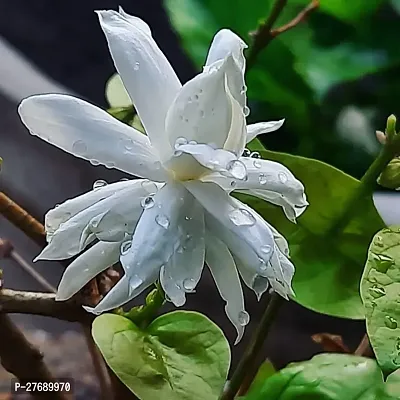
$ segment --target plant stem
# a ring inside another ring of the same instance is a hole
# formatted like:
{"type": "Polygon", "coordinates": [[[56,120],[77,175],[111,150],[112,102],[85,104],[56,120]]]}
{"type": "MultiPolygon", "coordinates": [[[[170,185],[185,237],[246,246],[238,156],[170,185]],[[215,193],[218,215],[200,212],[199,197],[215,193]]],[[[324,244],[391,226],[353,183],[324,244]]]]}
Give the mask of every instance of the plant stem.
{"type": "Polygon", "coordinates": [[[352,215],[356,213],[360,200],[368,195],[372,194],[376,186],[376,182],[379,176],[395,155],[388,145],[382,146],[382,149],[378,156],[370,166],[360,181],[361,182],[348,200],[341,213],[336,219],[326,234],[331,235],[339,232],[346,227],[352,215]]]}
{"type": "Polygon", "coordinates": [[[242,383],[245,379],[248,372],[255,369],[251,367],[255,362],[258,353],[271,328],[274,319],[280,307],[283,303],[284,299],[276,293],[272,293],[264,313],[251,339],[249,344],[242,357],[229,383],[227,388],[221,396],[219,400],[233,400],[236,394],[239,390],[242,383]]]}

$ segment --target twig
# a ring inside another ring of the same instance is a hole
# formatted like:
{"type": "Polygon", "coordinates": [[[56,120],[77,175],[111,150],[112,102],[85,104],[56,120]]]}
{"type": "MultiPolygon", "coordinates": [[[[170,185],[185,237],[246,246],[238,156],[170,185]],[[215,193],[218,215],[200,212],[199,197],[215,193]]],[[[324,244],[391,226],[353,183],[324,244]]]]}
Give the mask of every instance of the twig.
{"type": "Polygon", "coordinates": [[[81,305],[72,300],[61,302],[55,300],[55,294],[53,293],[18,291],[10,289],[2,289],[0,292],[0,313],[18,313],[40,315],[59,319],[71,322],[79,322],[86,325],[90,325],[95,317],[94,315],[85,311],[81,305]]]}
{"type": "Polygon", "coordinates": [[[254,370],[252,366],[256,359],[261,346],[267,337],[277,312],[282,304],[285,300],[276,293],[272,293],[263,315],[251,339],[249,344],[244,353],[226,389],[219,399],[222,400],[233,400],[241,385],[249,372],[254,370]]]}
{"type": "MultiPolygon", "coordinates": [[[[47,368],[43,361],[43,356],[40,351],[36,348],[27,340],[23,334],[7,315],[0,313],[0,355],[1,363],[7,371],[17,377],[20,382],[29,381],[56,382],[56,380],[47,368]]],[[[64,394],[57,392],[31,392],[33,397],[39,399],[66,400],[67,398],[64,394]]]]}
{"type": "Polygon", "coordinates": [[[251,33],[253,40],[252,46],[250,47],[248,56],[247,57],[247,70],[249,70],[254,64],[260,52],[268,46],[271,41],[279,35],[291,29],[307,19],[310,13],[320,6],[320,0],[314,0],[294,18],[286,24],[273,30],[273,26],[287,4],[287,0],[276,0],[270,14],[265,21],[265,22],[260,25],[256,31],[251,33]]]}
{"type": "Polygon", "coordinates": [[[369,339],[367,334],[365,334],[362,339],[359,345],[356,350],[355,349],[354,355],[369,357],[373,357],[374,356],[370,343],[369,339]]]}

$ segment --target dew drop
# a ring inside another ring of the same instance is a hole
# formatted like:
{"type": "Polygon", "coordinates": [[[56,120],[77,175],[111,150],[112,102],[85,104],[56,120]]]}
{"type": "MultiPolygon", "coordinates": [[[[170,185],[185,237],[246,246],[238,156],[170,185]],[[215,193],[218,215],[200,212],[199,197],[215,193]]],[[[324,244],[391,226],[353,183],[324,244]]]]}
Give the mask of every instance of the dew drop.
{"type": "Polygon", "coordinates": [[[253,166],[258,169],[260,169],[262,166],[262,164],[260,160],[259,159],[255,159],[253,162],[253,166]]]}
{"type": "Polygon", "coordinates": [[[131,151],[134,147],[134,141],[131,139],[124,139],[122,142],[123,146],[126,150],[131,151]]]}
{"type": "Polygon", "coordinates": [[[120,182],[126,182],[130,180],[127,178],[122,178],[121,177],[120,182]]]}
{"type": "Polygon", "coordinates": [[[196,281],[192,278],[188,278],[183,281],[183,288],[188,291],[193,291],[196,285],[196,281]]]}
{"type": "Polygon", "coordinates": [[[375,238],[374,243],[377,247],[382,247],[384,246],[383,241],[381,236],[377,235],[375,238]]]}
{"type": "Polygon", "coordinates": [[[395,345],[396,351],[400,351],[400,338],[399,336],[396,340],[395,345]]]}
{"type": "Polygon", "coordinates": [[[261,158],[261,156],[259,152],[252,152],[250,156],[252,158],[257,158],[257,159],[261,158]]]}
{"type": "Polygon", "coordinates": [[[233,209],[228,215],[231,221],[237,226],[252,226],[256,223],[256,219],[248,210],[239,208],[237,209],[233,209]]]}
{"type": "Polygon", "coordinates": [[[265,272],[267,269],[267,265],[264,259],[260,258],[259,257],[260,266],[261,267],[259,267],[262,272],[265,272]]]}
{"type": "Polygon", "coordinates": [[[245,85],[243,85],[240,91],[240,95],[241,93],[242,95],[246,93],[247,89],[247,86],[245,85]]]}
{"type": "Polygon", "coordinates": [[[169,219],[163,214],[158,214],[155,218],[155,220],[157,224],[165,229],[167,229],[169,227],[170,223],[169,219]]]}
{"type": "Polygon", "coordinates": [[[199,95],[195,94],[197,95],[194,95],[195,100],[198,100],[199,99],[199,95]]]}
{"type": "Polygon", "coordinates": [[[145,180],[141,182],[141,186],[145,191],[151,195],[153,195],[158,192],[158,187],[155,183],[155,182],[147,180],[145,180]]]}
{"type": "Polygon", "coordinates": [[[108,168],[114,168],[115,166],[115,162],[112,161],[108,161],[103,164],[108,168]]]}
{"type": "Polygon", "coordinates": [[[385,289],[382,287],[377,285],[373,285],[373,286],[369,288],[370,293],[372,297],[377,298],[384,296],[386,293],[385,289]]]}
{"type": "Polygon", "coordinates": [[[261,245],[260,251],[265,254],[270,254],[272,250],[272,247],[269,245],[263,245],[262,247],[261,245]]]}
{"type": "Polygon", "coordinates": [[[85,155],[87,152],[87,146],[85,142],[81,140],[79,140],[74,142],[72,147],[72,151],[78,155],[85,155]]]}
{"type": "Polygon", "coordinates": [[[205,116],[205,112],[202,110],[200,110],[200,117],[204,118],[203,117],[205,116]]]}
{"type": "Polygon", "coordinates": [[[286,173],[282,172],[281,171],[278,175],[278,177],[281,183],[286,183],[288,181],[288,177],[286,173]]]}
{"type": "Polygon", "coordinates": [[[388,327],[390,329],[396,329],[398,326],[397,320],[394,318],[390,316],[385,316],[385,320],[384,320],[386,327],[388,327]]]}
{"type": "Polygon", "coordinates": [[[395,365],[400,366],[400,354],[397,354],[392,360],[395,365]]]}
{"type": "Polygon", "coordinates": [[[250,319],[250,318],[249,314],[245,311],[240,311],[238,315],[238,321],[241,326],[245,326],[249,323],[250,319]]]}
{"type": "Polygon", "coordinates": [[[395,264],[395,261],[389,256],[382,254],[376,254],[378,255],[374,255],[375,267],[379,272],[386,273],[389,268],[395,264]]]}
{"type": "Polygon", "coordinates": [[[186,138],[182,137],[178,137],[175,142],[174,148],[175,148],[174,156],[180,156],[182,153],[182,151],[179,151],[180,146],[185,145],[189,142],[188,141],[186,138]]]}
{"type": "Polygon", "coordinates": [[[260,184],[265,185],[268,181],[268,179],[266,175],[262,173],[260,173],[258,179],[260,184]]]}
{"type": "Polygon", "coordinates": [[[155,202],[152,196],[147,196],[141,200],[141,205],[143,209],[148,209],[152,208],[155,204],[155,202]]]}
{"type": "Polygon", "coordinates": [[[249,157],[251,155],[251,151],[249,149],[245,148],[242,154],[242,157],[249,157]]]}
{"type": "Polygon", "coordinates": [[[235,187],[237,183],[235,183],[237,182],[233,180],[230,182],[230,186],[233,187],[235,187]]]}
{"type": "Polygon", "coordinates": [[[139,62],[135,62],[133,70],[134,69],[136,71],[138,71],[140,67],[140,66],[139,62]]]}
{"type": "Polygon", "coordinates": [[[243,109],[244,116],[246,117],[250,114],[250,110],[249,107],[245,106],[243,109]]]}
{"type": "Polygon", "coordinates": [[[238,160],[233,160],[228,162],[226,166],[226,170],[235,178],[239,180],[246,180],[247,178],[247,171],[246,167],[243,162],[242,162],[238,160]]]}
{"type": "Polygon", "coordinates": [[[131,247],[131,241],[127,240],[129,241],[126,241],[121,244],[120,251],[121,255],[126,255],[129,251],[131,247]]]}
{"type": "Polygon", "coordinates": [[[107,183],[105,180],[99,179],[100,180],[96,180],[93,184],[93,188],[94,190],[98,189],[102,187],[104,187],[108,184],[107,183]]]}
{"type": "Polygon", "coordinates": [[[131,296],[132,295],[134,291],[136,291],[138,287],[142,284],[143,284],[143,280],[137,275],[134,275],[130,278],[129,283],[129,296],[131,296]]]}

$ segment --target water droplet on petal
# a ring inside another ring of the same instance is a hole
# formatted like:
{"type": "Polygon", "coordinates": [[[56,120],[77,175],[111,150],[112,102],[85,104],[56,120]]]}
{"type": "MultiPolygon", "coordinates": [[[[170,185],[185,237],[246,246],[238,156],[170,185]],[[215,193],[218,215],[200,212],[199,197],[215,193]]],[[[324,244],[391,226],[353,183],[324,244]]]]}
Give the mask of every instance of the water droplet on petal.
{"type": "Polygon", "coordinates": [[[152,196],[147,196],[141,200],[141,205],[143,209],[148,209],[152,208],[155,204],[155,202],[152,196]]]}
{"type": "Polygon", "coordinates": [[[130,151],[134,148],[135,144],[133,140],[129,138],[127,139],[123,139],[122,142],[123,146],[126,150],[130,151]]]}
{"type": "Polygon", "coordinates": [[[87,152],[87,146],[85,142],[81,140],[77,140],[79,141],[75,141],[72,146],[72,151],[78,155],[85,155],[87,152]]]}
{"type": "Polygon", "coordinates": [[[265,185],[268,181],[268,179],[266,175],[262,173],[261,174],[260,172],[259,177],[258,179],[260,184],[265,185]]]}
{"type": "Polygon", "coordinates": [[[126,255],[129,251],[131,247],[131,241],[129,240],[127,241],[126,241],[121,244],[120,251],[121,255],[126,255]]]}
{"type": "Polygon", "coordinates": [[[96,166],[100,165],[100,162],[99,161],[95,159],[91,159],[90,162],[92,165],[96,166]]]}
{"type": "Polygon", "coordinates": [[[242,95],[246,93],[247,89],[247,86],[245,85],[243,85],[240,91],[240,95],[241,93],[242,95]]]}
{"type": "Polygon", "coordinates": [[[246,118],[250,113],[250,111],[249,107],[245,106],[243,109],[243,113],[246,118]]]}
{"type": "Polygon", "coordinates": [[[194,96],[195,100],[198,100],[199,99],[199,95],[195,94],[194,96]]]}
{"type": "Polygon", "coordinates": [[[143,280],[137,275],[133,275],[129,280],[129,295],[131,296],[134,291],[143,283],[143,280]]]}
{"type": "Polygon", "coordinates": [[[233,180],[230,182],[230,186],[233,187],[235,187],[237,184],[237,182],[233,180]]]}
{"type": "Polygon", "coordinates": [[[100,180],[96,180],[93,184],[93,189],[95,190],[105,186],[108,184],[105,180],[99,179],[100,180]]]}
{"type": "Polygon", "coordinates": [[[103,164],[108,168],[114,168],[115,166],[115,162],[112,161],[108,161],[103,164]]]}
{"type": "Polygon", "coordinates": [[[245,326],[249,323],[250,319],[250,318],[249,314],[245,311],[240,311],[238,315],[238,321],[241,326],[245,326]]]}
{"type": "Polygon", "coordinates": [[[130,180],[127,178],[122,178],[121,177],[120,182],[126,182],[130,180]]]}
{"type": "Polygon", "coordinates": [[[251,151],[249,149],[245,148],[242,154],[242,157],[249,157],[251,155],[251,151]]]}
{"type": "Polygon", "coordinates": [[[169,226],[170,222],[168,218],[163,214],[158,214],[155,218],[155,220],[157,224],[165,229],[167,229],[169,226]]]}
{"type": "Polygon", "coordinates": [[[175,148],[174,156],[180,156],[182,153],[182,151],[179,151],[179,147],[188,143],[188,140],[186,138],[182,137],[178,137],[175,142],[174,148],[175,148]]]}
{"type": "Polygon", "coordinates": [[[138,71],[140,67],[140,66],[139,62],[135,62],[133,69],[136,71],[138,71]]]}
{"type": "Polygon", "coordinates": [[[286,183],[288,181],[288,177],[286,173],[282,172],[281,171],[278,175],[278,177],[281,183],[286,183]]]}
{"type": "Polygon", "coordinates": [[[205,116],[205,112],[202,110],[200,110],[200,116],[203,118],[205,116]]]}
{"type": "Polygon", "coordinates": [[[229,162],[228,162],[226,166],[226,170],[235,178],[239,180],[246,180],[247,178],[247,171],[246,167],[243,162],[242,162],[238,160],[233,160],[229,162]]]}
{"type": "Polygon", "coordinates": [[[231,221],[237,226],[253,226],[256,222],[256,220],[254,216],[248,210],[237,208],[239,209],[234,209],[228,214],[231,221]]]}
{"type": "Polygon", "coordinates": [[[252,152],[250,155],[251,158],[257,158],[257,159],[261,158],[261,156],[259,152],[252,152]]]}
{"type": "Polygon", "coordinates": [[[253,162],[253,166],[258,169],[260,169],[262,166],[262,164],[260,160],[259,159],[255,159],[253,162]]]}
{"type": "Polygon", "coordinates": [[[272,247],[269,245],[263,245],[262,247],[261,245],[260,251],[265,254],[270,254],[272,250],[272,247]]]}
{"type": "Polygon", "coordinates": [[[183,281],[183,288],[188,291],[193,291],[196,285],[196,281],[192,278],[188,278],[183,281]]]}
{"type": "Polygon", "coordinates": [[[373,285],[373,286],[369,288],[369,291],[372,297],[377,298],[384,296],[386,293],[385,289],[382,287],[377,285],[373,285]]]}
{"type": "Polygon", "coordinates": [[[262,272],[265,272],[267,269],[267,265],[264,259],[260,258],[259,259],[260,265],[259,267],[262,272]]]}
{"type": "Polygon", "coordinates": [[[390,329],[396,329],[398,326],[397,320],[394,318],[390,316],[385,316],[385,320],[384,320],[386,327],[388,327],[390,329]]]}
{"type": "Polygon", "coordinates": [[[198,141],[192,140],[188,142],[188,144],[193,145],[197,145],[198,143],[196,142],[198,141]]]}
{"type": "Polygon", "coordinates": [[[153,195],[158,192],[158,187],[155,182],[147,180],[145,180],[141,182],[141,187],[148,193],[152,195],[153,195]]]}

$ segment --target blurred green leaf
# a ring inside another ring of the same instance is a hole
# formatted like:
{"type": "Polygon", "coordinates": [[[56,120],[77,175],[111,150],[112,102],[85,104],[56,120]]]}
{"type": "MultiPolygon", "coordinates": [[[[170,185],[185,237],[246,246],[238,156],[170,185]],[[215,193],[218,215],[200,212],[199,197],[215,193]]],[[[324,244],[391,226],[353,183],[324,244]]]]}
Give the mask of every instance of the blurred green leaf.
{"type": "Polygon", "coordinates": [[[296,224],[291,223],[277,207],[251,196],[238,195],[244,202],[248,203],[287,238],[291,252],[291,257],[296,269],[293,285],[296,296],[294,300],[306,307],[322,313],[345,318],[361,319],[365,317],[364,310],[359,293],[359,285],[366,258],[369,244],[374,234],[385,226],[376,210],[371,197],[361,200],[357,211],[343,231],[332,235],[329,230],[336,218],[341,212],[352,192],[358,188],[359,181],[332,166],[316,160],[266,150],[260,152],[263,158],[279,162],[286,166],[304,184],[307,197],[310,204],[296,224]]]}
{"type": "Polygon", "coordinates": [[[230,363],[230,352],[229,345],[221,330],[211,321],[199,313],[183,311],[176,311],[161,316],[156,319],[144,330],[139,329],[131,320],[115,314],[103,314],[95,319],[92,330],[93,337],[108,365],[125,385],[141,399],[146,400],[194,400],[216,400],[221,392],[225,383],[230,363]]]}
{"type": "Polygon", "coordinates": [[[253,392],[259,392],[267,379],[276,373],[276,371],[272,363],[268,360],[267,360],[263,362],[263,363],[260,367],[248,391],[248,395],[249,394],[253,392]]]}
{"type": "Polygon", "coordinates": [[[368,335],[378,361],[382,369],[386,374],[400,368],[400,226],[383,229],[375,235],[371,244],[367,261],[361,283],[361,296],[365,307],[368,335]]]}
{"type": "Polygon", "coordinates": [[[119,74],[115,74],[110,77],[106,84],[105,94],[107,101],[111,108],[126,108],[132,106],[132,102],[123,84],[119,74]]]}
{"type": "Polygon", "coordinates": [[[382,374],[375,360],[351,355],[329,353],[317,355],[308,361],[291,364],[265,381],[263,387],[257,392],[253,392],[243,399],[248,400],[367,400],[398,400],[400,395],[399,379],[397,375],[391,376],[386,384],[383,380],[382,374]]]}

